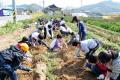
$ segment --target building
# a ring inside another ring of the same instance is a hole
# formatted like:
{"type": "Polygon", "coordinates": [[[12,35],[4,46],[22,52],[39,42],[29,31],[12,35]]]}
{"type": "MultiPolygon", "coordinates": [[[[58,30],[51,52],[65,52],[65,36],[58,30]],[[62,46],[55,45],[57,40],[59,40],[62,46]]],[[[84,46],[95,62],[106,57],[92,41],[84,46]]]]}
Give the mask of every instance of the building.
{"type": "Polygon", "coordinates": [[[6,9],[2,8],[1,10],[0,8],[0,16],[8,16],[12,15],[12,11],[14,10],[10,9],[6,9]]]}
{"type": "Polygon", "coordinates": [[[89,16],[85,13],[71,13],[72,16],[79,16],[83,17],[87,17],[89,16]]]}
{"type": "Polygon", "coordinates": [[[61,11],[61,8],[60,8],[53,4],[54,5],[51,5],[45,8],[44,11],[46,13],[48,13],[52,15],[53,14],[57,11],[61,11]]]}

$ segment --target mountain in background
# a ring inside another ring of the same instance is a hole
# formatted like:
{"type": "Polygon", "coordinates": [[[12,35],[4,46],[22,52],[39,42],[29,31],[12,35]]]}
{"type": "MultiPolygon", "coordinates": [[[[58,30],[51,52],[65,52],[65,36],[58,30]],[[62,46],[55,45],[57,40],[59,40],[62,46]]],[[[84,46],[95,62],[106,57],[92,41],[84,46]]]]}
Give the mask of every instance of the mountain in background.
{"type": "Polygon", "coordinates": [[[104,1],[96,4],[80,7],[82,8],[70,9],[72,10],[67,10],[67,12],[85,12],[89,14],[94,15],[94,14],[97,15],[104,15],[116,13],[120,13],[120,3],[109,1],[104,1]]]}
{"type": "MultiPolygon", "coordinates": [[[[24,4],[22,5],[17,5],[16,7],[18,11],[20,9],[25,10],[29,10],[35,12],[39,10],[42,10],[42,7],[40,5],[34,4],[26,5],[28,4],[24,4]]],[[[12,7],[10,4],[9,7],[12,7]]]]}

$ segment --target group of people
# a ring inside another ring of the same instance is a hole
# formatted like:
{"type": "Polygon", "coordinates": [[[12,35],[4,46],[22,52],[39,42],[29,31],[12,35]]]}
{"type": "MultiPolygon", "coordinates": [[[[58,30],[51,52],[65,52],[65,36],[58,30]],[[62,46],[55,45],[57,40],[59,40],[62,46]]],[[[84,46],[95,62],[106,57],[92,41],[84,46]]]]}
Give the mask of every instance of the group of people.
{"type": "MultiPolygon", "coordinates": [[[[86,62],[85,63],[85,67],[88,67],[92,72],[96,74],[98,80],[120,80],[120,53],[112,50],[102,51],[97,55],[95,53],[98,48],[102,45],[102,42],[99,40],[95,38],[88,39],[86,38],[87,34],[87,30],[85,25],[83,21],[81,21],[75,16],[72,21],[73,22],[75,22],[77,27],[78,32],[75,33],[67,24],[64,19],[64,17],[61,18],[61,20],[53,19],[48,20],[43,18],[38,20],[36,24],[36,30],[35,30],[27,37],[23,37],[23,39],[22,40],[18,42],[18,44],[0,52],[0,69],[6,72],[10,76],[11,80],[17,80],[17,76],[15,70],[20,69],[28,71],[30,71],[33,69],[21,65],[21,63],[24,59],[25,58],[31,58],[31,56],[27,55],[27,53],[31,48],[35,46],[42,45],[48,48],[49,51],[55,51],[55,52],[63,49],[63,48],[67,49],[69,44],[75,47],[76,47],[75,55],[79,60],[80,55],[80,51],[84,52],[85,54],[85,58],[86,62]],[[66,42],[64,39],[65,36],[70,36],[70,39],[66,42]],[[46,39],[50,39],[52,40],[50,44],[48,45],[47,41],[46,43],[45,40],[46,39]],[[55,34],[54,35],[55,31],[59,31],[59,34],[55,34]]],[[[2,76],[0,74],[0,79],[3,80],[4,80],[2,76]]]]}
{"type": "MultiPolygon", "coordinates": [[[[83,21],[81,21],[75,16],[72,21],[73,22],[75,22],[77,27],[78,32],[73,32],[71,28],[67,26],[67,25],[63,17],[62,17],[60,21],[52,19],[45,24],[43,28],[45,28],[43,32],[45,33],[41,34],[41,32],[37,32],[44,37],[41,37],[43,38],[37,37],[40,38],[35,40],[40,40],[48,38],[46,37],[50,37],[51,40],[52,38],[52,42],[51,42],[49,47],[48,44],[45,43],[47,42],[42,42],[49,50],[54,51],[58,51],[63,49],[63,48],[67,49],[69,47],[66,45],[71,45],[76,47],[76,49],[75,54],[78,59],[80,56],[80,51],[84,52],[85,54],[85,60],[86,58],[85,66],[89,68],[92,72],[96,74],[98,80],[104,79],[107,80],[119,80],[120,78],[120,53],[112,50],[107,51],[109,52],[103,51],[101,51],[97,56],[95,53],[98,48],[102,46],[102,41],[99,40],[95,38],[86,39],[87,34],[87,30],[85,25],[83,21]],[[54,32],[57,28],[58,29],[60,34],[57,34],[55,38],[54,36],[54,32]],[[66,42],[64,39],[65,36],[71,36],[69,40],[66,42]],[[50,34],[51,35],[46,35],[46,34],[50,34]],[[58,25],[53,25],[56,24],[58,25]]],[[[36,33],[34,32],[33,32],[32,35],[36,33]]]]}
{"type": "MultiPolygon", "coordinates": [[[[77,50],[76,48],[76,56],[78,56],[79,58],[80,54],[79,55],[80,51],[82,51],[86,54],[85,55],[86,62],[84,66],[89,68],[89,70],[90,68],[92,72],[96,74],[98,80],[120,80],[120,52],[118,51],[114,51],[113,49],[109,49],[104,51],[102,51],[98,54],[95,54],[95,51],[102,45],[102,42],[99,40],[95,38],[90,39],[86,39],[86,28],[83,23],[84,22],[79,21],[77,17],[75,17],[77,16],[73,17],[73,21],[71,22],[77,22],[77,25],[79,32],[78,31],[79,36],[79,40],[77,39],[72,39],[70,40],[72,45],[75,46],[76,46],[77,50]]],[[[75,38],[75,36],[72,37],[75,38]]]]}

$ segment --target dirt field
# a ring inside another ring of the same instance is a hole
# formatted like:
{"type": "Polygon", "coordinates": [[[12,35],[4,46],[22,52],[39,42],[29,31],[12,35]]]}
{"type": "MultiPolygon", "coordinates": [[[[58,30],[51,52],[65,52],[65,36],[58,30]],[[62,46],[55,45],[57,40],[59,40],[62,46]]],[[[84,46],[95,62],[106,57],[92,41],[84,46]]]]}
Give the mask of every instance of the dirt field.
{"type": "MultiPolygon", "coordinates": [[[[58,67],[53,71],[53,75],[56,75],[57,76],[57,80],[94,80],[94,76],[92,75],[90,71],[83,68],[84,62],[84,57],[82,57],[79,59],[75,59],[74,54],[74,48],[70,46],[69,46],[68,50],[64,50],[54,54],[55,53],[53,53],[55,57],[53,58],[57,60],[55,61],[59,63],[60,64],[56,66],[58,67]]],[[[31,27],[24,30],[25,29],[19,29],[13,32],[14,33],[8,33],[10,34],[0,36],[0,45],[3,45],[1,46],[0,46],[0,50],[4,49],[8,47],[13,44],[17,44],[18,40],[19,42],[20,40],[23,36],[28,36],[34,29],[35,28],[31,27]]],[[[46,52],[47,52],[47,48],[46,50],[45,48],[40,46],[41,47],[34,48],[33,52],[32,52],[34,57],[32,58],[34,59],[33,63],[25,62],[23,63],[34,68],[35,70],[35,66],[39,61],[41,62],[40,56],[46,52]],[[41,55],[39,55],[40,53],[41,55]]],[[[33,75],[35,75],[31,72],[27,72],[18,70],[17,72],[18,74],[19,80],[33,80],[33,75]]],[[[46,42],[50,42],[49,40],[46,42]]],[[[46,64],[46,62],[43,63],[46,64]]],[[[37,80],[36,78],[35,80],[37,80]]]]}

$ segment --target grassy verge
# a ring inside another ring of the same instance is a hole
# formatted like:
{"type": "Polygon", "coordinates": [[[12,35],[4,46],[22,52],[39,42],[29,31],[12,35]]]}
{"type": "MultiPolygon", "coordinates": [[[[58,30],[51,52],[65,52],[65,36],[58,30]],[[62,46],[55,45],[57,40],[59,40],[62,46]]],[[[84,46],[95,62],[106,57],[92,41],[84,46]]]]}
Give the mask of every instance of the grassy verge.
{"type": "Polygon", "coordinates": [[[15,24],[14,24],[10,22],[8,22],[5,26],[1,27],[0,28],[0,35],[1,35],[12,32],[18,28],[22,27],[23,25],[23,23],[19,22],[18,22],[15,24]],[[17,26],[17,27],[16,28],[16,26],[17,26]]]}
{"type": "Polygon", "coordinates": [[[1,27],[0,28],[0,35],[1,35],[12,32],[17,29],[20,28],[24,28],[24,26],[32,23],[36,21],[38,17],[42,16],[43,15],[45,14],[41,13],[36,13],[34,14],[33,14],[31,19],[22,20],[17,22],[15,23],[17,24],[11,23],[13,22],[8,22],[5,26],[1,27]]]}

